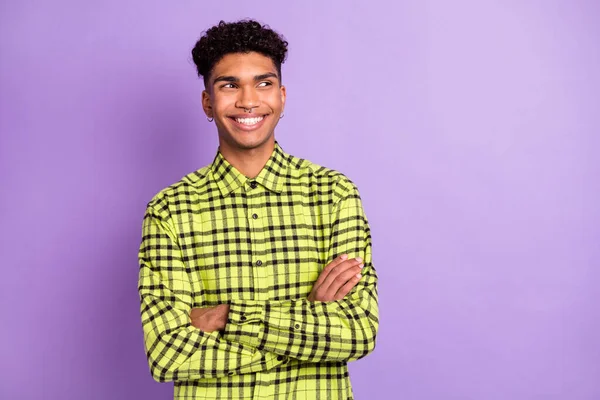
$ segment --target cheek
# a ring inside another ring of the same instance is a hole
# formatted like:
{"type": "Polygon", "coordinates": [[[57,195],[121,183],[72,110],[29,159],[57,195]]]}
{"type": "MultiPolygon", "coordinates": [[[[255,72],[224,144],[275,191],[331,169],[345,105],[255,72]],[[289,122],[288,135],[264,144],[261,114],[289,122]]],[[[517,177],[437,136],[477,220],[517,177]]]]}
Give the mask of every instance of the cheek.
{"type": "Polygon", "coordinates": [[[225,97],[214,98],[212,106],[214,111],[218,114],[222,114],[232,106],[231,103],[235,103],[235,100],[225,97]]]}
{"type": "Polygon", "coordinates": [[[273,110],[277,111],[282,109],[283,103],[281,97],[279,93],[276,94],[272,95],[270,95],[267,100],[266,98],[265,101],[273,110]]]}

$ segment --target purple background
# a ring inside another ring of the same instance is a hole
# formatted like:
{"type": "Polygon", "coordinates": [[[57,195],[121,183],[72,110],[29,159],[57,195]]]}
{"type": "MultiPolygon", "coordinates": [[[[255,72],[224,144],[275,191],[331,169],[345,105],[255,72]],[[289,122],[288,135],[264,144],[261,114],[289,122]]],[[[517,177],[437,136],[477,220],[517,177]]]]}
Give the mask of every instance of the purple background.
{"type": "Polygon", "coordinates": [[[290,42],[290,55],[282,74],[290,97],[276,136],[286,151],[344,172],[359,185],[373,230],[375,263],[380,277],[381,328],[375,353],[350,366],[357,399],[583,400],[600,398],[600,161],[600,76],[600,7],[596,1],[304,1],[92,1],[2,1],[0,7],[0,235],[1,257],[0,398],[9,399],[170,399],[173,385],[153,382],[144,355],[137,292],[137,256],[144,206],[157,191],[213,160],[217,144],[215,128],[204,119],[200,103],[202,83],[196,76],[188,53],[201,32],[221,19],[257,18],[283,33],[290,42]]]}

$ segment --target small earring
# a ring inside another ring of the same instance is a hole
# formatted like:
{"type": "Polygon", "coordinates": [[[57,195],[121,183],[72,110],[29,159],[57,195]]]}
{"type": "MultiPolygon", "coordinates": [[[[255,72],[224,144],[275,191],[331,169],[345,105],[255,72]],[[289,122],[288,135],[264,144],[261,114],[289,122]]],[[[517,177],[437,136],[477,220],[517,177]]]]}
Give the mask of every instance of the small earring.
{"type": "Polygon", "coordinates": [[[213,122],[214,120],[214,118],[207,118],[208,122],[213,122]]]}
{"type": "Polygon", "coordinates": [[[281,119],[284,117],[284,114],[280,114],[282,115],[278,118],[281,119]]]}

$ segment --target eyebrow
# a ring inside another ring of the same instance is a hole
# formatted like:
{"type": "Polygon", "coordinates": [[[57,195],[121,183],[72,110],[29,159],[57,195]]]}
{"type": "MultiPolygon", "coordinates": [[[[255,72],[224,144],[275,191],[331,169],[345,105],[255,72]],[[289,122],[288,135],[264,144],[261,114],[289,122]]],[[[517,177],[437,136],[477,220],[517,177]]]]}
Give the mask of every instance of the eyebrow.
{"type": "MultiPolygon", "coordinates": [[[[218,82],[228,82],[237,83],[241,80],[237,77],[233,76],[219,76],[213,81],[213,85],[217,83],[218,82]]],[[[254,81],[260,81],[269,78],[274,78],[278,79],[278,75],[275,73],[271,72],[263,74],[254,77],[254,81]]]]}

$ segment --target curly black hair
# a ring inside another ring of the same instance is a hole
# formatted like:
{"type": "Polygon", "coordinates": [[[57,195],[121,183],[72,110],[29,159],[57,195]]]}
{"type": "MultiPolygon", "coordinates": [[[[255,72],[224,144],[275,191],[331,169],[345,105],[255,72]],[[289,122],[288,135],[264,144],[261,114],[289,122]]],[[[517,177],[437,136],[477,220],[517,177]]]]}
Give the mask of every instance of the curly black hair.
{"type": "Polygon", "coordinates": [[[228,23],[222,21],[217,25],[207,30],[204,34],[196,43],[191,53],[194,62],[197,68],[198,76],[204,78],[205,87],[207,87],[209,78],[216,63],[222,59],[226,54],[257,52],[271,58],[276,68],[281,82],[281,66],[285,61],[287,53],[288,42],[279,34],[266,25],[262,25],[256,21],[251,19],[228,23]]]}

